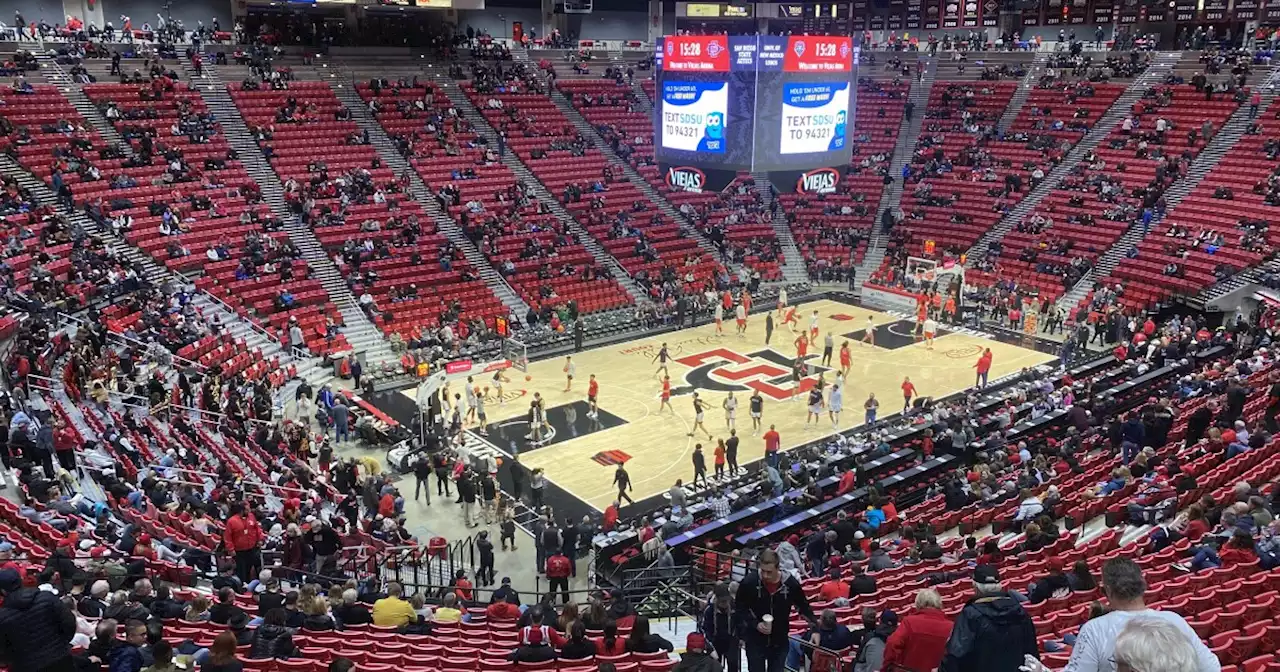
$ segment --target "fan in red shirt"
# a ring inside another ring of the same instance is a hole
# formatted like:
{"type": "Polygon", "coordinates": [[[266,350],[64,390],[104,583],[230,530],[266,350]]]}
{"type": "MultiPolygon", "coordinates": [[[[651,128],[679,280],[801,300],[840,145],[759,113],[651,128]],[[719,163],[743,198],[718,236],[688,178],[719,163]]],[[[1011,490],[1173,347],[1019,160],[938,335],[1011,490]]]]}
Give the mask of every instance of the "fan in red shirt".
{"type": "Polygon", "coordinates": [[[776,455],[780,447],[780,434],[775,430],[775,425],[771,425],[770,430],[763,435],[763,439],[765,443],[765,451],[766,461],[772,465],[776,465],[776,455]]]}
{"type": "Polygon", "coordinates": [[[909,410],[911,401],[917,394],[916,388],[910,381],[909,377],[905,377],[901,387],[904,399],[904,405],[903,412],[905,413],[909,410]]]}
{"type": "Polygon", "coordinates": [[[829,580],[823,583],[819,589],[819,593],[823,600],[829,602],[833,601],[839,598],[848,598],[850,594],[849,584],[841,580],[841,571],[837,568],[833,568],[828,572],[829,580]]]}
{"type": "Polygon", "coordinates": [[[265,538],[262,528],[252,513],[247,512],[243,503],[237,502],[231,506],[231,515],[226,521],[223,540],[226,550],[234,554],[236,565],[236,574],[242,581],[247,582],[255,579],[261,567],[261,558],[259,546],[265,538]]]}
{"type": "Polygon", "coordinates": [[[981,388],[985,388],[988,381],[988,375],[992,364],[993,356],[991,350],[987,348],[980,357],[975,365],[976,375],[975,386],[981,388]]]}
{"type": "Polygon", "coordinates": [[[515,602],[516,598],[513,594],[508,593],[505,599],[501,600],[490,605],[486,609],[486,620],[492,622],[496,621],[505,622],[515,622],[519,620],[522,614],[521,610],[515,602]]]}

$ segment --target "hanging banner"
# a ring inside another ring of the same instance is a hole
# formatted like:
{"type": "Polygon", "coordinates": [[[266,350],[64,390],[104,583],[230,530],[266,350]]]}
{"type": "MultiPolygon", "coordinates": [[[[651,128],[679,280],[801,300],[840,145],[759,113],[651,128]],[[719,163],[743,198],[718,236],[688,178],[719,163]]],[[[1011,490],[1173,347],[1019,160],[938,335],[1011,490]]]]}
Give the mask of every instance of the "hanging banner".
{"type": "Polygon", "coordinates": [[[1094,24],[1102,25],[1111,23],[1114,18],[1113,0],[1093,0],[1092,15],[1092,20],[1094,24]]]}
{"type": "Polygon", "coordinates": [[[1044,25],[1049,26],[1055,26],[1063,23],[1063,16],[1064,0],[1048,0],[1044,15],[1044,25]]]}
{"type": "Polygon", "coordinates": [[[960,12],[962,0],[939,0],[939,4],[942,12],[942,28],[955,28],[960,26],[960,12]]]}
{"type": "Polygon", "coordinates": [[[979,6],[980,0],[962,0],[963,4],[963,27],[976,27],[980,24],[979,6]]]}
{"type": "Polygon", "coordinates": [[[1259,13],[1259,0],[1236,0],[1233,7],[1235,19],[1239,21],[1248,21],[1255,20],[1259,13]]]}
{"type": "Polygon", "coordinates": [[[917,31],[921,28],[923,21],[922,14],[923,4],[923,0],[907,0],[905,26],[908,31],[917,31]]]}
{"type": "Polygon", "coordinates": [[[1023,8],[1021,13],[1022,15],[1022,22],[1024,26],[1037,26],[1042,25],[1042,18],[1043,0],[1039,0],[1032,6],[1023,8]]]}

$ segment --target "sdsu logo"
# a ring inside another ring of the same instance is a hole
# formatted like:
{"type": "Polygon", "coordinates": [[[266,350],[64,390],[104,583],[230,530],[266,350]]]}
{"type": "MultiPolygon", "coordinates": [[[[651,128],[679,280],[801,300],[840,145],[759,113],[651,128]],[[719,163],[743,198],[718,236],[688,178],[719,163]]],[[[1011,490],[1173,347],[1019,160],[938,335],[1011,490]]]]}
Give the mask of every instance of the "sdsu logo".
{"type": "Polygon", "coordinates": [[[723,47],[719,43],[718,41],[714,40],[708,44],[708,55],[712,58],[716,58],[723,51],[723,47]]]}
{"type": "Polygon", "coordinates": [[[702,193],[706,180],[706,174],[695,167],[685,167],[669,167],[665,179],[666,184],[674,190],[693,193],[702,193]]]}
{"type": "Polygon", "coordinates": [[[841,44],[840,52],[842,59],[849,57],[850,51],[850,45],[846,42],[841,44]]]}
{"type": "Polygon", "coordinates": [[[803,394],[815,386],[817,374],[832,370],[815,364],[816,354],[806,357],[807,375],[797,383],[793,382],[792,371],[794,360],[771,349],[761,350],[744,355],[724,348],[719,348],[674,359],[676,363],[692,368],[684,375],[687,385],[671,389],[674,396],[691,394],[694,390],[707,390],[719,392],[742,392],[759,391],[763,396],[779,401],[790,399],[796,391],[803,394]]]}
{"type": "Polygon", "coordinates": [[[833,168],[822,168],[802,174],[798,180],[796,190],[801,193],[812,194],[820,194],[833,193],[839,181],[839,172],[833,168]]]}

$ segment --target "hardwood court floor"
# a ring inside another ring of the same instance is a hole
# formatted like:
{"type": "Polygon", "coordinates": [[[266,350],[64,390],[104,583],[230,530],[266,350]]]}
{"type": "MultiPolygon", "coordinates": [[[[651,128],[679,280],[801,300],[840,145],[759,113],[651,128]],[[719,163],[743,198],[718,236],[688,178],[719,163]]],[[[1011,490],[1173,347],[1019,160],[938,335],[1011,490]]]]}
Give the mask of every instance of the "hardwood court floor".
{"type": "MultiPolygon", "coordinates": [[[[664,492],[679,478],[690,480],[693,472],[691,457],[696,443],[702,443],[709,472],[714,473],[715,439],[729,436],[722,404],[729,389],[736,389],[740,466],[763,457],[763,439],[753,433],[747,404],[753,387],[763,391],[763,431],[776,424],[784,450],[836,432],[824,412],[820,423],[806,427],[807,407],[803,391],[794,401],[785,400],[793,387],[789,366],[796,356],[795,340],[800,329],[808,329],[811,312],[818,310],[820,334],[808,357],[812,373],[801,385],[807,391],[819,374],[825,333],[831,329],[835,342],[831,368],[822,373],[829,386],[839,365],[839,345],[848,339],[852,355],[839,426],[842,430],[863,424],[863,403],[873,391],[880,402],[880,417],[901,411],[903,376],[909,376],[922,396],[942,397],[975,384],[975,364],[983,348],[991,348],[994,357],[990,379],[1053,360],[1053,356],[1002,342],[967,330],[941,332],[932,351],[912,338],[913,323],[894,315],[827,300],[799,303],[797,334],[792,334],[775,311],[775,328],[769,346],[765,345],[765,315],[750,316],[744,339],[737,336],[733,319],[725,319],[724,336],[717,336],[713,324],[585,351],[573,356],[577,373],[570,392],[565,392],[564,357],[534,362],[529,365],[529,381],[513,369],[504,390],[505,404],[492,399],[485,404],[490,441],[508,453],[518,452],[527,468],[543,467],[550,481],[602,511],[613,499],[617,490],[611,485],[616,463],[623,459],[633,482],[635,501],[664,492]],[[534,392],[542,394],[553,434],[546,444],[535,448],[526,441],[528,406],[534,392]],[[663,342],[669,344],[673,410],[659,410],[661,385],[654,359],[663,342]],[[712,434],[687,437],[694,424],[692,393],[695,389],[708,407],[703,424],[712,434]],[[586,392],[590,374],[595,374],[600,385],[598,420],[587,418],[586,392]],[[870,316],[875,329],[875,346],[860,343],[870,316]]],[[[493,384],[488,376],[476,376],[475,383],[487,388],[493,384]]],[[[455,382],[450,394],[462,392],[455,382]]]]}

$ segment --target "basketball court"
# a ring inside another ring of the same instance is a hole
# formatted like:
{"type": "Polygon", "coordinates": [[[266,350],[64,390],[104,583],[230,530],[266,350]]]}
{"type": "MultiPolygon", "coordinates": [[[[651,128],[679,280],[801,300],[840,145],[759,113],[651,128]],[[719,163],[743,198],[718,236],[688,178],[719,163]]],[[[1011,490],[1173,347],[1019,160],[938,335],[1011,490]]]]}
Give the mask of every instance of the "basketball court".
{"type": "MultiPolygon", "coordinates": [[[[565,391],[565,357],[529,362],[527,375],[509,369],[502,403],[498,403],[491,374],[476,374],[473,384],[488,388],[486,440],[507,454],[517,454],[528,469],[543,468],[550,482],[601,511],[613,501],[617,489],[611,485],[617,463],[624,462],[631,477],[636,501],[665,492],[678,479],[691,480],[694,444],[702,443],[709,472],[713,476],[716,439],[729,437],[723,402],[731,390],[737,399],[736,426],[740,442],[738,457],[740,466],[763,458],[763,438],[753,434],[748,401],[755,389],[763,395],[763,431],[776,424],[783,451],[863,424],[865,399],[873,392],[880,402],[880,418],[902,410],[902,379],[909,376],[920,396],[940,398],[974,385],[976,361],[986,347],[993,351],[990,380],[1055,359],[1049,354],[1007,343],[968,329],[941,330],[931,351],[915,337],[913,319],[827,299],[798,303],[796,333],[792,333],[775,310],[773,337],[765,343],[765,314],[750,315],[744,339],[737,336],[734,319],[727,316],[722,337],[711,324],[598,348],[572,355],[577,374],[569,392],[565,391]],[[840,366],[839,349],[848,340],[852,363],[845,387],[839,430],[833,427],[824,410],[820,422],[806,426],[806,393],[821,375],[829,386],[840,366]],[[817,310],[819,337],[807,350],[808,375],[801,380],[796,398],[791,366],[797,354],[795,340],[817,310]],[[534,392],[543,396],[549,428],[538,446],[525,438],[529,433],[528,412],[534,392]],[[668,348],[673,410],[660,409],[662,384],[655,358],[664,342],[668,348]],[[693,392],[707,405],[703,425],[712,433],[688,437],[694,426],[693,392]],[[587,389],[590,374],[595,374],[600,387],[598,416],[588,418],[587,389]],[[828,330],[834,335],[834,351],[830,365],[822,365],[823,341],[828,330]],[[861,342],[869,324],[874,331],[874,346],[861,342]]],[[[457,380],[450,388],[450,397],[463,391],[457,380]]],[[[414,388],[401,392],[413,399],[414,388]]]]}

